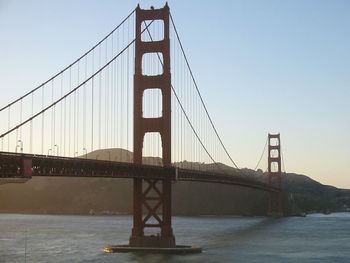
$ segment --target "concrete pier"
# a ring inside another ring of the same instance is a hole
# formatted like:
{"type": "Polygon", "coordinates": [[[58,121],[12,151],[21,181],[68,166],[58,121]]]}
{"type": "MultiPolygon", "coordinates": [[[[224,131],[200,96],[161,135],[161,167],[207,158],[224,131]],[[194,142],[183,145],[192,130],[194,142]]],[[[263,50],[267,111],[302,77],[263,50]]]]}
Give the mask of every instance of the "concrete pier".
{"type": "Polygon", "coordinates": [[[186,246],[178,245],[174,247],[165,248],[157,247],[132,247],[128,245],[109,245],[104,248],[104,252],[109,253],[127,253],[131,252],[136,253],[143,253],[164,254],[173,254],[182,255],[189,254],[200,253],[202,252],[202,248],[201,247],[191,246],[186,246]]]}

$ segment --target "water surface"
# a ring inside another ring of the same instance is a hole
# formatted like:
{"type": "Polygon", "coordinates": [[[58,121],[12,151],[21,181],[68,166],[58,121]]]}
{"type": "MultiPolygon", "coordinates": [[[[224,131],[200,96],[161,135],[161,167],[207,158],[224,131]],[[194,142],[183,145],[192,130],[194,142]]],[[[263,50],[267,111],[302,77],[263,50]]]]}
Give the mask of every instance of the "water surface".
{"type": "Polygon", "coordinates": [[[178,244],[202,246],[204,250],[202,254],[179,256],[163,255],[125,254],[104,254],[103,247],[108,244],[126,244],[130,235],[132,219],[130,216],[86,216],[26,215],[0,214],[0,262],[72,262],[218,262],[350,262],[350,213],[338,213],[329,215],[310,215],[304,218],[283,218],[279,219],[235,217],[173,217],[174,230],[178,244]]]}

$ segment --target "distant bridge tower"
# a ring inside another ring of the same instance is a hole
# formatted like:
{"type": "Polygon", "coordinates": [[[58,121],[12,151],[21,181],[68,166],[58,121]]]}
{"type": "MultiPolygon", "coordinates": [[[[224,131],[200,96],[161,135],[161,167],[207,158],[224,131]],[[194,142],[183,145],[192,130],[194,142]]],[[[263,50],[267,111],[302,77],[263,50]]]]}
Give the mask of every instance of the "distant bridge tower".
{"type": "Polygon", "coordinates": [[[269,198],[269,202],[268,215],[271,216],[283,216],[282,201],[282,186],[281,157],[281,153],[280,134],[268,134],[268,184],[280,190],[279,192],[270,192],[269,198]]]}
{"type": "MultiPolygon", "coordinates": [[[[153,132],[159,132],[161,138],[163,166],[171,166],[171,84],[170,61],[169,20],[169,8],[167,4],[162,8],[158,9],[143,10],[138,6],[136,10],[136,31],[135,54],[134,95],[134,164],[142,164],[142,153],[144,137],[146,133],[153,132]],[[143,105],[143,95],[146,89],[160,89],[162,96],[162,116],[157,118],[144,118],[142,113],[143,105]],[[142,74],[142,57],[148,53],[161,53],[163,60],[163,73],[160,75],[150,76],[142,74]],[[162,20],[164,23],[164,39],[157,41],[150,41],[146,42],[141,39],[142,23],[154,20],[162,20]]],[[[171,178],[164,177],[160,178],[155,178],[150,175],[143,179],[134,179],[133,224],[132,234],[130,238],[130,246],[135,247],[175,247],[175,238],[172,231],[171,214],[171,178]],[[146,228],[160,229],[160,235],[152,235],[146,236],[144,230],[146,228]]]]}

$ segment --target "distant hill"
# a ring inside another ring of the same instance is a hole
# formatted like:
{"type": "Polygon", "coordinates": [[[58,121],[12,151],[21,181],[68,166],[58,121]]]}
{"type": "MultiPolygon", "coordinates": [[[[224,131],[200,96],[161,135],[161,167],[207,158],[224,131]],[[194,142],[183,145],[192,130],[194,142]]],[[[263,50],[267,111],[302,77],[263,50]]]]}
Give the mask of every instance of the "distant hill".
{"type": "MultiPolygon", "coordinates": [[[[39,213],[62,214],[107,214],[132,213],[132,180],[126,179],[80,178],[63,178],[35,177],[25,184],[14,184],[0,185],[0,212],[13,213],[39,213]]],[[[173,182],[173,213],[179,215],[198,215],[202,214],[223,215],[227,214],[234,215],[265,215],[268,199],[268,194],[257,190],[236,186],[206,183],[182,182],[173,182]]],[[[284,206],[286,214],[298,214],[302,212],[324,212],[345,211],[350,208],[350,190],[340,189],[331,186],[323,185],[303,175],[288,173],[283,175],[283,185],[286,192],[284,199],[284,206]]],[[[248,169],[237,169],[221,164],[217,165],[186,162],[174,164],[186,168],[196,167],[207,170],[217,170],[230,174],[238,174],[245,176],[254,177],[258,180],[265,181],[267,176],[261,171],[255,171],[248,169]]],[[[84,158],[117,161],[132,161],[133,156],[131,152],[120,149],[109,149],[95,151],[81,157],[84,158]]],[[[161,158],[145,157],[143,163],[161,165],[161,158]]]]}

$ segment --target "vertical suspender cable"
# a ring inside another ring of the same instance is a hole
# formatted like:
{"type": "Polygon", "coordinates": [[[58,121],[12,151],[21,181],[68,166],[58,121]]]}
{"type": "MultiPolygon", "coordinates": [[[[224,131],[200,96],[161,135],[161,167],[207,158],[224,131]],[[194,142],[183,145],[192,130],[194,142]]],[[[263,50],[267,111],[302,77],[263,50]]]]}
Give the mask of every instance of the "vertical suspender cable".
{"type": "MultiPolygon", "coordinates": [[[[11,119],[10,121],[11,117],[11,106],[7,108],[9,109],[8,112],[8,130],[10,130],[11,126],[11,119]]],[[[9,153],[10,149],[10,134],[7,139],[7,150],[9,153]]]]}
{"type": "MultiPolygon", "coordinates": [[[[61,105],[60,110],[61,108],[60,115],[60,140],[59,147],[63,149],[63,144],[62,140],[63,136],[63,107],[64,105],[62,101],[61,105]]],[[[61,93],[60,95],[62,98],[63,94],[63,74],[62,72],[61,79],[61,93]]],[[[61,153],[62,155],[62,151],[61,149],[61,153]]]]}
{"type": "MultiPolygon", "coordinates": [[[[66,156],[66,131],[67,121],[67,117],[66,115],[67,111],[66,106],[67,108],[67,101],[65,97],[64,102],[64,110],[63,117],[64,115],[63,130],[63,156],[66,156]]],[[[69,123],[68,124],[69,126],[69,123]]]]}
{"type": "Polygon", "coordinates": [[[76,151],[77,153],[76,148],[76,139],[75,141],[76,135],[76,103],[77,105],[76,100],[77,95],[76,94],[76,89],[74,92],[74,103],[73,120],[73,155],[75,158],[76,151]]]}
{"type": "MultiPolygon", "coordinates": [[[[87,98],[86,93],[86,84],[84,84],[83,89],[83,148],[86,149],[86,102],[87,98]]],[[[87,55],[85,58],[85,81],[87,78],[87,55]]]]}
{"type": "MultiPolygon", "coordinates": [[[[79,123],[79,89],[75,91],[75,104],[76,102],[75,109],[75,127],[74,146],[75,144],[74,157],[77,153],[78,156],[79,149],[78,140],[79,142],[78,133],[79,127],[78,129],[79,123]]],[[[79,60],[78,65],[77,85],[79,85],[80,81],[80,62],[79,60]]]]}
{"type": "MultiPolygon", "coordinates": [[[[71,130],[72,108],[71,106],[72,102],[72,98],[70,95],[69,100],[69,108],[68,112],[69,116],[69,119],[68,124],[69,122],[68,129],[68,155],[71,156],[71,143],[72,137],[71,130]]],[[[72,88],[72,68],[70,68],[69,86],[71,87],[69,89],[71,92],[72,88]]]]}
{"type": "MultiPolygon", "coordinates": [[[[122,55],[121,58],[121,99],[122,97],[121,104],[122,109],[121,114],[121,126],[122,130],[121,134],[122,138],[121,151],[121,160],[123,160],[124,139],[124,111],[123,113],[124,107],[124,87],[125,89],[124,82],[124,58],[123,60],[124,55],[122,55]]],[[[123,24],[122,29],[122,47],[124,47],[124,35],[125,31],[124,28],[125,28],[123,24]]]]}
{"type": "MultiPolygon", "coordinates": [[[[101,136],[102,138],[101,129],[101,99],[102,101],[101,94],[101,89],[102,81],[101,77],[102,73],[103,72],[99,73],[99,116],[99,136],[98,134],[99,142],[99,149],[101,149],[101,136]]],[[[101,68],[101,44],[99,47],[99,68],[101,68]]]]}
{"type": "MultiPolygon", "coordinates": [[[[130,89],[129,82],[130,78],[129,73],[130,75],[129,62],[129,48],[127,51],[127,82],[126,87],[127,85],[126,104],[127,110],[126,115],[127,113],[126,121],[127,119],[126,128],[126,137],[127,135],[126,142],[126,150],[129,150],[129,87],[130,89]]],[[[129,21],[129,19],[127,23],[128,31],[128,42],[129,40],[130,34],[129,21]]],[[[127,159],[126,159],[126,161],[131,161],[127,159]]]]}
{"type": "MultiPolygon", "coordinates": [[[[52,108],[51,125],[52,123],[51,127],[52,131],[51,136],[51,144],[52,154],[54,150],[55,141],[55,137],[54,139],[55,135],[55,106],[53,106],[52,108]]],[[[51,92],[52,97],[52,101],[51,103],[55,102],[54,101],[54,80],[52,80],[52,94],[51,92]]]]}
{"type": "MultiPolygon", "coordinates": [[[[120,104],[119,111],[119,121],[118,123],[120,128],[119,131],[119,146],[121,150],[122,148],[122,91],[121,74],[121,69],[122,67],[121,60],[119,60],[118,77],[120,80],[119,82],[118,80],[119,88],[119,106],[120,104]]],[[[119,38],[119,30],[117,33],[118,35],[118,40],[119,38]]],[[[121,45],[122,47],[122,44],[121,45]]]]}
{"type": "MultiPolygon", "coordinates": [[[[111,126],[111,133],[110,131],[111,143],[113,149],[115,147],[114,142],[114,126],[115,128],[114,117],[115,113],[113,109],[114,109],[114,95],[115,91],[114,84],[114,73],[115,65],[114,61],[111,65],[111,74],[110,78],[111,86],[111,96],[110,94],[111,106],[110,104],[111,112],[110,120],[111,126]]],[[[114,54],[114,37],[112,34],[111,43],[111,55],[113,58],[114,54]]]]}
{"type": "MultiPolygon", "coordinates": [[[[11,106],[9,106],[8,109],[8,130],[10,130],[11,126],[10,122],[11,123],[10,119],[11,111],[11,106]]],[[[10,135],[8,135],[8,151],[10,151],[10,135]]]]}
{"type": "MultiPolygon", "coordinates": [[[[42,116],[42,132],[41,136],[42,134],[41,138],[42,137],[41,149],[41,153],[43,156],[44,152],[44,117],[45,113],[43,113],[42,116]]],[[[44,108],[44,92],[45,88],[44,87],[46,86],[43,86],[42,91],[42,111],[44,108]]]]}
{"type": "Polygon", "coordinates": [[[108,148],[108,131],[109,125],[108,121],[109,109],[109,65],[106,69],[105,74],[105,83],[104,81],[105,88],[104,86],[105,92],[105,114],[104,112],[105,118],[105,148],[108,148]]]}
{"type": "MultiPolygon", "coordinates": [[[[117,125],[116,132],[117,141],[116,143],[118,148],[121,148],[120,137],[120,125],[121,127],[120,120],[120,90],[119,80],[120,82],[119,69],[120,71],[119,61],[117,61],[115,62],[116,66],[116,105],[116,110],[117,116],[116,121],[117,125]]],[[[117,40],[116,47],[118,51],[119,49],[119,31],[117,31],[117,40]]]]}
{"type": "MultiPolygon", "coordinates": [[[[118,148],[118,127],[119,129],[118,123],[119,119],[118,114],[118,65],[117,61],[114,61],[114,105],[113,110],[115,115],[113,120],[114,126],[114,143],[116,148],[118,148]]],[[[118,53],[118,38],[117,41],[117,45],[116,50],[118,53]]],[[[119,158],[118,160],[120,161],[119,158]]]]}
{"type": "MultiPolygon", "coordinates": [[[[94,139],[93,141],[94,135],[94,78],[92,78],[91,98],[91,152],[94,151],[94,139]]],[[[94,52],[93,50],[92,57],[92,74],[94,74],[94,52]]]]}
{"type": "MultiPolygon", "coordinates": [[[[31,119],[30,124],[30,148],[29,152],[32,153],[33,153],[32,143],[33,137],[33,122],[31,119]]],[[[34,108],[33,110],[34,104],[34,92],[32,92],[31,101],[32,102],[31,105],[31,116],[33,116],[33,114],[34,108]]]]}
{"type": "MultiPolygon", "coordinates": [[[[104,112],[105,118],[105,148],[108,148],[108,112],[109,114],[108,106],[109,88],[109,66],[107,66],[105,73],[105,79],[104,83],[105,87],[104,86],[105,92],[105,114],[104,112]]],[[[105,62],[109,61],[108,60],[108,42],[106,39],[105,50],[105,62]]]]}
{"type": "MultiPolygon", "coordinates": [[[[23,106],[23,99],[21,99],[20,102],[20,123],[22,123],[22,119],[23,109],[22,110],[23,106]]],[[[22,139],[22,127],[20,127],[19,132],[19,141],[20,139],[22,144],[23,144],[22,139]]]]}

